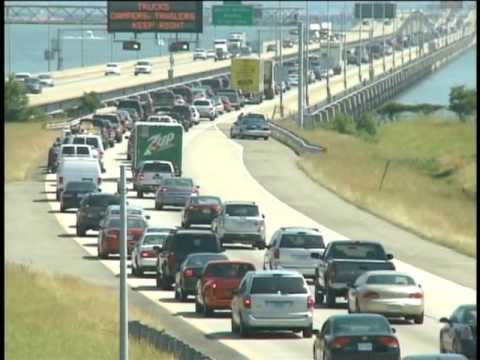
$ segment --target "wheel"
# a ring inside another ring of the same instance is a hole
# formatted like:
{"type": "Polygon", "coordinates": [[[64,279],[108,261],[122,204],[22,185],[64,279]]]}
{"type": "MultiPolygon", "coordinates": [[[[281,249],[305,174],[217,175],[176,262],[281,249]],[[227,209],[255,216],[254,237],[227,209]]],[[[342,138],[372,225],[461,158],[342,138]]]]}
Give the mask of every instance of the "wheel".
{"type": "Polygon", "coordinates": [[[263,138],[265,139],[263,140],[267,140],[266,141],[270,138],[267,136],[263,138]]]}
{"type": "Polygon", "coordinates": [[[321,305],[324,303],[324,295],[320,288],[319,289],[315,283],[315,300],[316,304],[321,305]]]}
{"type": "Polygon", "coordinates": [[[143,191],[137,191],[137,198],[141,198],[139,199],[143,198],[143,191]]]}
{"type": "Polygon", "coordinates": [[[249,337],[251,333],[251,331],[249,327],[245,324],[244,324],[242,319],[240,315],[240,317],[239,332],[241,337],[249,337]]]}
{"type": "Polygon", "coordinates": [[[144,270],[143,272],[142,268],[138,268],[137,266],[137,276],[139,277],[143,277],[144,275],[144,270]]]}
{"type": "Polygon", "coordinates": [[[453,353],[461,354],[462,352],[461,346],[459,346],[457,339],[454,339],[452,345],[452,349],[453,353]]]}
{"type": "Polygon", "coordinates": [[[214,121],[215,119],[215,117],[210,117],[210,121],[214,121]]]}
{"type": "Polygon", "coordinates": [[[424,315],[423,313],[417,316],[414,316],[413,319],[415,324],[423,324],[424,320],[424,315]]]}
{"type": "Polygon", "coordinates": [[[85,236],[86,232],[86,230],[85,229],[81,227],[77,224],[76,231],[77,236],[85,236]]]}
{"type": "Polygon", "coordinates": [[[59,201],[60,199],[60,191],[57,190],[56,193],[56,201],[59,201]]]}
{"type": "Polygon", "coordinates": [[[179,300],[182,302],[186,302],[188,297],[188,294],[185,293],[181,287],[179,289],[179,300]]]}
{"type": "Polygon", "coordinates": [[[185,228],[189,228],[190,227],[190,223],[186,222],[185,222],[183,226],[185,228]]]}
{"type": "Polygon", "coordinates": [[[157,289],[161,289],[162,288],[162,284],[160,276],[160,275],[157,271],[156,276],[156,287],[157,289]]]}
{"type": "Polygon", "coordinates": [[[232,333],[237,333],[239,332],[239,328],[237,324],[234,322],[233,317],[232,315],[231,320],[231,329],[232,333]]]}
{"type": "Polygon", "coordinates": [[[439,344],[440,342],[440,349],[439,347],[440,353],[446,353],[446,351],[444,347],[443,346],[442,336],[440,333],[440,339],[439,344]]]}
{"type": "Polygon", "coordinates": [[[157,211],[158,210],[162,210],[163,206],[162,204],[157,203],[156,206],[157,211]]]}
{"type": "Polygon", "coordinates": [[[311,338],[313,334],[313,329],[311,325],[310,327],[304,328],[302,332],[303,337],[306,338],[311,338]]]}
{"type": "Polygon", "coordinates": [[[260,242],[256,244],[256,247],[260,250],[264,250],[265,248],[265,244],[264,242],[260,242]]]}
{"type": "Polygon", "coordinates": [[[198,314],[202,313],[203,309],[202,311],[202,306],[198,301],[198,297],[196,297],[195,300],[195,312],[198,314]]]}
{"type": "Polygon", "coordinates": [[[62,205],[60,207],[60,212],[63,212],[61,213],[65,212],[66,208],[62,205]]]}
{"type": "Polygon", "coordinates": [[[175,287],[174,296],[175,300],[180,300],[180,295],[177,287],[175,287]]]}
{"type": "Polygon", "coordinates": [[[334,292],[327,287],[326,292],[326,297],[327,307],[332,308],[330,307],[335,307],[336,303],[336,297],[334,292]]]}
{"type": "Polygon", "coordinates": [[[202,311],[203,309],[203,314],[205,317],[209,317],[213,315],[213,310],[207,305],[205,301],[204,302],[204,303],[202,307],[203,308],[202,311]]]}
{"type": "Polygon", "coordinates": [[[160,276],[160,288],[163,290],[171,290],[171,283],[168,282],[168,280],[164,274],[162,273],[160,276]]]}
{"type": "Polygon", "coordinates": [[[108,253],[103,252],[100,248],[100,247],[97,248],[98,258],[103,259],[107,259],[108,257],[108,253]]]}
{"type": "Polygon", "coordinates": [[[160,210],[160,209],[157,202],[155,202],[155,208],[156,210],[160,210]]]}
{"type": "Polygon", "coordinates": [[[235,136],[231,131],[230,134],[231,139],[235,139],[235,136]]]}

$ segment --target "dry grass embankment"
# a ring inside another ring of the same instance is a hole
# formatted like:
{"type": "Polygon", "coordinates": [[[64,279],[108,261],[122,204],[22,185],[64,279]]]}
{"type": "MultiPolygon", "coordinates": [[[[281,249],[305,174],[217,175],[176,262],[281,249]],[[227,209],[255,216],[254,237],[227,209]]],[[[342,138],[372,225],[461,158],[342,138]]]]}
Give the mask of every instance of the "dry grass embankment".
{"type": "Polygon", "coordinates": [[[59,134],[58,131],[45,130],[43,127],[44,122],[37,122],[15,123],[10,122],[4,124],[5,134],[5,149],[4,147],[6,165],[5,174],[5,182],[18,181],[25,181],[29,174],[43,159],[46,165],[48,154],[48,150],[59,134]]]}
{"type": "MultiPolygon", "coordinates": [[[[19,360],[68,359],[74,360],[95,359],[118,359],[119,348],[118,323],[118,296],[116,291],[96,286],[74,277],[62,275],[52,275],[40,272],[34,272],[24,265],[7,264],[5,268],[6,274],[6,358],[19,360]]],[[[175,358],[170,354],[160,352],[148,343],[130,338],[130,357],[137,359],[163,359],[172,360],[175,358]]],[[[130,317],[149,323],[150,318],[138,309],[130,307],[130,317]]]]}
{"type": "Polygon", "coordinates": [[[305,155],[298,161],[298,166],[311,178],[356,205],[438,243],[445,245],[470,256],[476,256],[475,228],[476,194],[476,151],[475,126],[473,122],[462,123],[429,117],[421,117],[416,120],[393,123],[380,127],[375,141],[367,142],[357,137],[340,134],[331,130],[319,129],[311,131],[300,130],[293,122],[285,120],[279,123],[302,136],[312,143],[328,147],[328,152],[320,155],[305,155]],[[387,160],[391,161],[381,192],[379,186],[387,160]]]}

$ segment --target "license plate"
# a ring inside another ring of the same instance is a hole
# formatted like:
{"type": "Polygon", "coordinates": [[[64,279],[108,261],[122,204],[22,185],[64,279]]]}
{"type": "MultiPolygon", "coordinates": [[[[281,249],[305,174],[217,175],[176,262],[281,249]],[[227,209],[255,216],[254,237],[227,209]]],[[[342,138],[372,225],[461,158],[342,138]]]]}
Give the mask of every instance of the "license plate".
{"type": "Polygon", "coordinates": [[[360,343],[356,344],[358,345],[358,350],[361,351],[372,351],[373,347],[372,348],[372,343],[360,343]]]}
{"type": "Polygon", "coordinates": [[[269,302],[271,303],[267,303],[272,307],[277,309],[281,309],[284,308],[289,304],[285,302],[269,302]]]}

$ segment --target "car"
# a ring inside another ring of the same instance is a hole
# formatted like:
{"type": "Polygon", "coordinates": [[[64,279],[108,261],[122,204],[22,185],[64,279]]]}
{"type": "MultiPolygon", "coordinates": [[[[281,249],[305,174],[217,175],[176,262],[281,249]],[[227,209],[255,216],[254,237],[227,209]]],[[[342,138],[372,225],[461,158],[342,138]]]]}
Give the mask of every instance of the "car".
{"type": "Polygon", "coordinates": [[[208,98],[207,93],[205,89],[197,88],[192,88],[193,99],[195,100],[200,99],[206,99],[208,98]]]}
{"type": "Polygon", "coordinates": [[[161,210],[165,206],[179,206],[184,207],[191,195],[199,195],[199,186],[194,184],[193,180],[191,178],[183,177],[172,177],[170,178],[165,178],[161,179],[155,197],[155,210],[161,210]]]}
{"type": "Polygon", "coordinates": [[[424,292],[418,283],[408,274],[396,271],[368,271],[359,276],[350,286],[347,297],[349,313],[374,313],[381,314],[387,317],[404,317],[408,320],[412,320],[417,324],[423,324],[424,318],[424,292]]]}
{"type": "Polygon", "coordinates": [[[195,313],[202,313],[206,317],[213,315],[214,310],[227,309],[231,309],[231,301],[233,297],[233,290],[238,288],[241,281],[247,272],[256,270],[254,265],[249,262],[225,260],[214,260],[206,264],[197,281],[196,286],[195,313]]]}
{"type": "MultiPolygon", "coordinates": [[[[101,170],[97,159],[91,158],[79,158],[73,157],[71,158],[67,157],[58,163],[56,182],[56,200],[60,201],[61,194],[66,184],[72,181],[82,181],[94,183],[99,188],[102,182],[101,175],[101,170]]],[[[73,145],[76,146],[84,146],[82,145],[73,145]]]]}
{"type": "MultiPolygon", "coordinates": [[[[107,259],[110,254],[119,254],[120,252],[119,248],[120,238],[121,224],[119,216],[111,216],[103,219],[100,224],[97,243],[97,251],[99,259],[107,259]]],[[[130,255],[135,244],[142,237],[144,232],[147,227],[147,223],[142,216],[134,215],[127,215],[127,254],[130,255]]]]}
{"type": "Polygon", "coordinates": [[[182,96],[178,94],[174,95],[175,99],[174,100],[174,105],[186,105],[186,101],[184,100],[183,96],[182,96]]]}
{"type": "Polygon", "coordinates": [[[294,73],[288,75],[288,80],[287,80],[290,86],[298,86],[299,80],[298,74],[294,73]]]}
{"type": "Polygon", "coordinates": [[[311,257],[311,253],[323,254],[325,247],[324,239],[321,232],[317,228],[295,227],[282,227],[274,233],[269,244],[267,246],[267,251],[265,252],[263,266],[264,270],[270,269],[274,270],[279,269],[295,270],[302,274],[305,278],[313,278],[319,261],[311,257]]]}
{"type": "Polygon", "coordinates": [[[101,219],[105,214],[107,207],[111,205],[120,205],[120,198],[118,194],[98,193],[89,193],[84,196],[80,203],[76,217],[76,232],[77,236],[85,236],[86,232],[91,229],[94,230],[98,230],[101,219]]]}
{"type": "Polygon", "coordinates": [[[186,301],[189,295],[196,295],[196,287],[197,279],[201,276],[203,268],[209,261],[220,260],[228,260],[228,257],[222,253],[195,253],[188,255],[181,265],[175,276],[175,299],[184,302],[186,301]]]}
{"type": "Polygon", "coordinates": [[[198,125],[200,122],[200,114],[196,106],[192,105],[191,104],[190,108],[192,115],[192,123],[196,125],[198,125]]]}
{"type": "Polygon", "coordinates": [[[29,93],[38,94],[42,93],[43,87],[43,86],[39,79],[34,77],[30,77],[25,79],[23,84],[28,94],[29,93]]]}
{"type": "Polygon", "coordinates": [[[192,225],[210,225],[215,217],[220,213],[222,205],[220,198],[215,196],[199,196],[192,196],[186,201],[185,207],[182,214],[182,219],[181,224],[183,228],[188,228],[192,225]]]}
{"type": "Polygon", "coordinates": [[[175,280],[175,276],[181,265],[188,255],[195,253],[220,253],[224,252],[217,238],[213,232],[209,230],[176,229],[170,232],[164,244],[163,248],[153,247],[157,254],[156,269],[156,287],[165,290],[170,290],[172,284],[175,280]]]}
{"type": "Polygon", "coordinates": [[[477,357],[476,347],[477,343],[477,304],[466,304],[457,307],[449,318],[443,317],[439,321],[445,324],[440,331],[440,352],[443,353],[451,353],[450,352],[462,354],[471,359],[476,359],[477,357]]]}
{"type": "Polygon", "coordinates": [[[199,113],[201,118],[209,118],[212,122],[217,116],[217,115],[215,107],[211,100],[207,99],[198,99],[193,101],[193,106],[195,106],[199,113]]]}
{"type": "Polygon", "coordinates": [[[268,140],[271,135],[271,131],[268,122],[264,119],[252,116],[248,114],[243,116],[233,124],[230,130],[230,137],[234,139],[237,138],[243,139],[244,138],[262,138],[268,140]]]}
{"type": "Polygon", "coordinates": [[[258,205],[254,202],[244,201],[228,201],[223,203],[222,209],[220,213],[212,222],[212,229],[216,234],[222,244],[227,243],[237,243],[250,244],[253,248],[257,248],[261,250],[265,249],[265,216],[260,213],[258,205]]]}
{"type": "Polygon", "coordinates": [[[215,50],[211,49],[207,50],[207,59],[215,59],[216,55],[216,54],[215,50]]]}
{"type": "Polygon", "coordinates": [[[106,171],[103,163],[104,149],[102,140],[100,135],[72,135],[69,139],[67,143],[75,145],[88,145],[92,147],[92,153],[93,157],[98,159],[102,172],[106,171]]]}
{"type": "Polygon", "coordinates": [[[133,179],[133,188],[137,193],[137,197],[141,199],[144,195],[144,193],[155,193],[160,185],[162,179],[167,178],[175,177],[175,169],[171,161],[148,160],[141,163],[135,173],[133,179]]]}
{"type": "Polygon", "coordinates": [[[170,231],[157,232],[147,231],[150,229],[147,228],[140,240],[135,244],[132,250],[131,261],[132,275],[139,277],[143,277],[145,271],[155,271],[156,267],[156,253],[153,248],[155,246],[162,248],[165,241],[170,231]]]}
{"type": "Polygon", "coordinates": [[[69,181],[66,185],[61,194],[60,201],[60,211],[63,212],[68,209],[73,208],[78,208],[83,197],[88,193],[98,192],[99,190],[95,183],[91,182],[81,181],[69,181]]]}
{"type": "Polygon", "coordinates": [[[433,353],[429,354],[420,354],[410,355],[402,358],[402,360],[468,360],[468,358],[461,354],[448,354],[436,353],[433,353]]]}
{"type": "MultiPolygon", "coordinates": [[[[150,219],[150,215],[146,214],[145,210],[141,207],[137,207],[129,205],[127,201],[127,216],[138,216],[142,217],[145,221],[146,222],[150,219]]],[[[120,214],[121,208],[119,204],[114,204],[107,206],[107,207],[103,216],[104,219],[107,219],[111,217],[120,216],[120,214]]]]}
{"type": "Polygon", "coordinates": [[[134,74],[135,76],[139,74],[151,74],[152,72],[153,66],[151,62],[149,61],[138,61],[135,65],[134,70],[134,74]]]}
{"type": "Polygon", "coordinates": [[[241,337],[248,337],[256,330],[288,330],[296,332],[302,331],[303,337],[308,338],[312,336],[313,330],[314,299],[303,276],[297,272],[284,270],[275,270],[273,271],[251,271],[246,273],[240,284],[238,289],[233,290],[233,296],[231,304],[232,315],[231,320],[231,329],[233,333],[239,333],[241,337]]]}
{"type": "Polygon", "coordinates": [[[234,109],[228,98],[229,97],[224,96],[220,96],[221,101],[222,100],[224,108],[226,112],[230,112],[234,110],[234,109]]]}
{"type": "Polygon", "coordinates": [[[51,75],[46,73],[41,73],[43,74],[39,74],[37,77],[42,85],[42,86],[46,86],[53,87],[55,84],[53,79],[51,75]]]}
{"type": "Polygon", "coordinates": [[[217,91],[217,95],[220,96],[226,96],[228,99],[231,105],[235,110],[239,110],[242,106],[243,108],[242,100],[237,90],[229,89],[224,89],[217,91]]]}
{"type": "Polygon", "coordinates": [[[207,58],[207,51],[203,49],[196,49],[193,53],[193,60],[202,59],[202,60],[206,60],[207,58]]]}
{"type": "Polygon", "coordinates": [[[174,105],[170,111],[170,115],[176,119],[184,128],[187,133],[189,130],[193,125],[192,111],[191,110],[189,106],[190,105],[174,105]]]}
{"type": "Polygon", "coordinates": [[[313,354],[315,360],[321,360],[325,359],[334,360],[344,360],[351,359],[366,360],[370,359],[393,360],[400,360],[400,345],[394,329],[390,325],[388,321],[384,316],[376,314],[351,314],[347,315],[333,315],[327,318],[320,330],[314,329],[315,338],[313,346],[313,354]]]}
{"type": "Polygon", "coordinates": [[[32,78],[32,74],[27,72],[18,72],[20,73],[16,73],[14,77],[15,80],[20,82],[24,82],[24,80],[31,78],[32,78]]]}
{"type": "Polygon", "coordinates": [[[121,75],[121,68],[119,64],[117,63],[107,63],[105,67],[105,76],[112,75],[110,74],[117,75],[121,75]]]}
{"type": "Polygon", "coordinates": [[[223,103],[223,102],[220,96],[214,96],[211,100],[215,108],[216,114],[224,114],[225,110],[223,103]]]}
{"type": "Polygon", "coordinates": [[[325,78],[334,76],[334,72],[333,69],[324,69],[320,70],[320,76],[322,79],[325,78]]]}

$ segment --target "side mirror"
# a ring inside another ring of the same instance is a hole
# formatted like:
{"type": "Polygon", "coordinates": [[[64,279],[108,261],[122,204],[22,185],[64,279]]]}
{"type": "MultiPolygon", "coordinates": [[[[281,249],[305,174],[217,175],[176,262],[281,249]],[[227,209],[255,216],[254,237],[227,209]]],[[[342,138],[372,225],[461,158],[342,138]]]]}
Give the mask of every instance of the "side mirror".
{"type": "Polygon", "coordinates": [[[317,336],[320,336],[320,330],[316,329],[313,329],[312,333],[317,336]]]}
{"type": "Polygon", "coordinates": [[[393,254],[387,254],[387,258],[388,260],[392,260],[394,258],[393,254]]]}
{"type": "Polygon", "coordinates": [[[448,318],[444,317],[443,317],[441,318],[440,318],[439,322],[441,323],[445,323],[450,324],[451,322],[448,318]]]}
{"type": "Polygon", "coordinates": [[[262,214],[262,218],[265,219],[265,214],[262,214]]]}
{"type": "Polygon", "coordinates": [[[153,246],[153,249],[157,254],[161,252],[162,251],[162,247],[158,246],[153,246]]]}
{"type": "Polygon", "coordinates": [[[148,220],[152,219],[151,218],[151,216],[149,215],[145,215],[145,218],[148,220]]]}
{"type": "Polygon", "coordinates": [[[322,257],[320,253],[311,253],[311,258],[316,259],[321,259],[322,257]]]}

